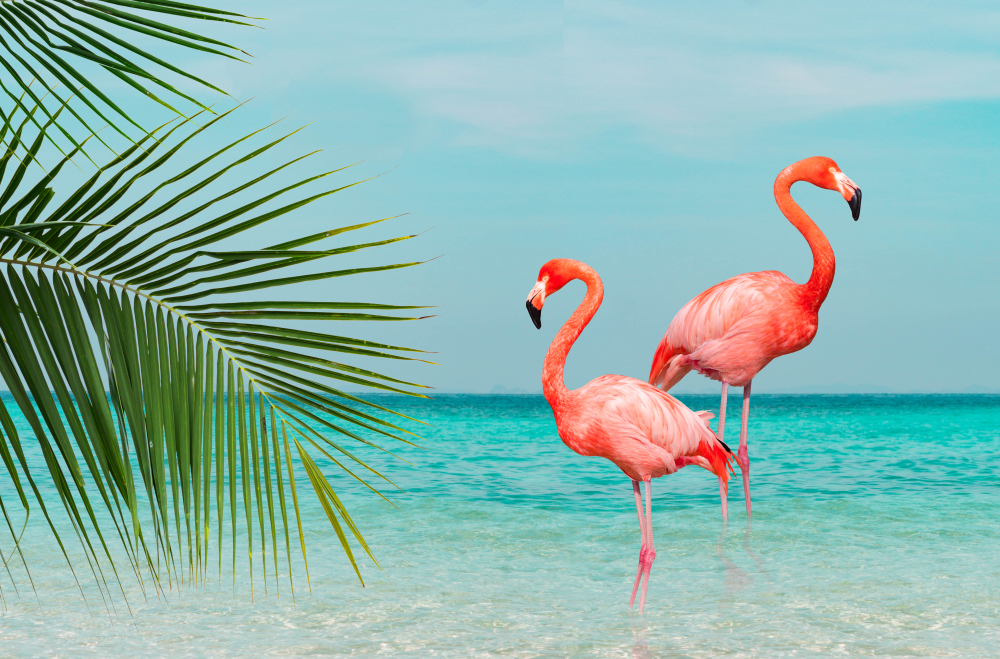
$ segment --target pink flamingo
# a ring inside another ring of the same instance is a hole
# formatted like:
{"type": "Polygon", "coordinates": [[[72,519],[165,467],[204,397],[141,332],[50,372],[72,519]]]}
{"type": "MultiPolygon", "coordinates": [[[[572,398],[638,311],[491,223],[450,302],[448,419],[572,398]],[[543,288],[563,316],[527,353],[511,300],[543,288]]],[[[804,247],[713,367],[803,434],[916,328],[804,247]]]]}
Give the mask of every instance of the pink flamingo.
{"type": "MultiPolygon", "coordinates": [[[[826,298],[834,278],[835,264],[834,253],[824,234],[791,197],[790,187],[799,180],[826,189],[838,191],[849,203],[854,220],[858,220],[862,195],[857,185],[846,176],[831,158],[811,157],[789,166],[778,175],[774,185],[774,196],[783,214],[804,236],[812,250],[814,266],[807,284],[799,285],[780,272],[772,271],[742,274],[712,287],[689,302],[674,317],[656,351],[649,376],[649,383],[667,391],[693,369],[710,378],[722,382],[718,437],[723,440],[728,389],[730,385],[744,387],[740,442],[736,459],[741,468],[748,518],[751,514],[747,444],[748,417],[752,378],[775,357],[798,351],[810,344],[817,332],[819,308],[826,298]]],[[[723,518],[727,519],[726,493],[721,483],[723,518]]]]}
{"type": "Polygon", "coordinates": [[[673,397],[640,380],[619,375],[605,375],[576,390],[567,390],[563,380],[563,370],[569,350],[597,311],[603,298],[603,285],[597,273],[583,262],[555,258],[541,268],[537,282],[527,298],[527,309],[536,327],[541,328],[541,311],[546,298],[574,279],[580,279],[587,284],[587,294],[577,309],[556,335],[546,355],[543,370],[543,392],[553,411],[560,437],[568,447],[583,456],[600,456],[612,461],[632,480],[642,540],[638,568],[630,602],[631,607],[641,580],[645,574],[639,610],[644,609],[650,571],[655,555],[652,526],[650,480],[676,471],[685,465],[699,465],[717,475],[724,491],[728,483],[729,451],[710,428],[708,421],[713,415],[708,412],[694,412],[673,397]],[[639,482],[645,483],[645,518],[643,513],[639,482]]]}

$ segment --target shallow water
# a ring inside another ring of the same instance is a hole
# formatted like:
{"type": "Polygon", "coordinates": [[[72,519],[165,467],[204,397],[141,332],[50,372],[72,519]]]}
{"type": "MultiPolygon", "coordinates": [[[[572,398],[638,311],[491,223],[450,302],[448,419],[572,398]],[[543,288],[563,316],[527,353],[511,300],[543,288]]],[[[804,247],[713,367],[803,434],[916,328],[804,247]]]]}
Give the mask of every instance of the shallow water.
{"type": "MultiPolygon", "coordinates": [[[[609,462],[578,457],[558,440],[550,410],[541,396],[455,396],[425,402],[385,397],[391,405],[431,423],[419,449],[404,447],[396,452],[414,464],[378,462],[405,492],[390,495],[398,511],[328,469],[384,570],[362,561],[362,589],[316,504],[306,495],[311,595],[299,557],[294,565],[295,602],[287,589],[287,564],[277,598],[271,573],[266,597],[256,569],[252,601],[242,563],[235,592],[225,552],[221,583],[147,600],[124,578],[132,615],[118,598],[109,616],[89,573],[77,566],[86,604],[50,535],[33,522],[25,546],[38,598],[14,568],[19,597],[2,574],[6,608],[0,621],[0,656],[116,657],[121,656],[654,657],[994,657],[1000,644],[1000,466],[1000,396],[754,396],[750,435],[754,520],[748,525],[738,484],[732,490],[728,528],[721,523],[715,478],[694,467],[653,482],[656,558],[645,615],[631,614],[627,605],[638,557],[639,535],[630,481],[609,462]]],[[[693,409],[717,409],[716,397],[681,396],[693,409]]],[[[727,439],[737,442],[739,402],[732,397],[727,439]]],[[[11,538],[3,533],[0,544],[7,553],[11,538]]]]}

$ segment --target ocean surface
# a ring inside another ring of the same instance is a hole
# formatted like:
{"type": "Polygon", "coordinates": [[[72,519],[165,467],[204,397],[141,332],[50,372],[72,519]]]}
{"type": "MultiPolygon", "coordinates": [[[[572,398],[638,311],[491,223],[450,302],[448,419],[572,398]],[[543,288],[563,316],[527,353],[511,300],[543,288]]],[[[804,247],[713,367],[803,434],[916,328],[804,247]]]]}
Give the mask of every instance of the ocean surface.
{"type": "MultiPolygon", "coordinates": [[[[244,561],[238,562],[236,591],[226,553],[220,582],[213,562],[208,585],[143,596],[133,578],[123,577],[131,614],[118,596],[109,613],[76,546],[79,589],[50,535],[34,517],[23,545],[36,590],[33,594],[21,567],[12,567],[13,582],[1,572],[0,657],[630,657],[997,657],[1000,649],[1000,397],[945,395],[754,396],[751,412],[750,449],[754,520],[748,524],[737,477],[730,498],[730,523],[721,522],[716,479],[694,466],[652,482],[656,555],[645,615],[630,612],[628,602],[641,543],[630,481],[606,460],[578,457],[560,442],[547,404],[541,396],[445,395],[426,401],[387,396],[379,400],[426,422],[419,448],[396,445],[397,459],[361,451],[402,489],[383,488],[395,509],[334,468],[325,468],[383,568],[361,559],[362,588],[305,481],[298,486],[305,508],[311,593],[293,537],[295,597],[290,596],[284,552],[278,594],[272,572],[266,591],[257,569],[251,594],[244,561]]],[[[739,398],[730,398],[727,441],[738,442],[739,398]]],[[[678,396],[693,409],[718,410],[716,396],[678,396]]],[[[0,477],[3,500],[21,516],[7,481],[0,477]]],[[[12,542],[4,530],[0,545],[7,556],[12,542]]]]}

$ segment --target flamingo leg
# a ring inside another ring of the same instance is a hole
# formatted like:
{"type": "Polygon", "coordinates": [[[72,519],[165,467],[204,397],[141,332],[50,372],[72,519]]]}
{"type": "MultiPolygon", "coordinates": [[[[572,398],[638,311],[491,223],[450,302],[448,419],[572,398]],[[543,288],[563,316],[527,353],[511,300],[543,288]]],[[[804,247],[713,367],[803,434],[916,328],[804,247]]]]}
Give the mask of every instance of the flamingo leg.
{"type": "Polygon", "coordinates": [[[646,551],[646,542],[647,542],[645,521],[643,511],[639,482],[633,480],[633,486],[640,528],[641,538],[641,544],[639,564],[630,602],[630,608],[632,608],[642,576],[644,558],[646,551]]]}
{"type": "Polygon", "coordinates": [[[644,564],[644,569],[645,579],[643,583],[640,599],[639,613],[643,612],[650,576],[651,568],[656,554],[653,539],[653,531],[652,527],[650,477],[646,477],[644,480],[646,500],[646,533],[647,537],[646,560],[644,564]]]}
{"type": "Polygon", "coordinates": [[[752,380],[745,385],[743,392],[743,404],[741,424],[741,433],[737,461],[741,468],[746,504],[748,518],[752,517],[750,489],[749,484],[749,463],[747,447],[747,440],[748,422],[752,380]]]}
{"type": "MultiPolygon", "coordinates": [[[[720,441],[724,441],[724,432],[726,416],[726,408],[728,396],[728,383],[722,383],[722,390],[717,434],[720,441]]],[[[728,504],[727,500],[728,494],[728,489],[723,479],[719,478],[720,497],[723,521],[728,523],[728,504]]]]}

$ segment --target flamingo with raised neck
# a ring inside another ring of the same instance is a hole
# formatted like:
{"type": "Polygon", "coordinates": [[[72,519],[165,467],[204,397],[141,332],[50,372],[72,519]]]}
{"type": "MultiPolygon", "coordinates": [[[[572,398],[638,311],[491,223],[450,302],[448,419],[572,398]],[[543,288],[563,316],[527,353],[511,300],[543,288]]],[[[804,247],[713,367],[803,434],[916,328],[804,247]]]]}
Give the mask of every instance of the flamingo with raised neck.
{"type": "MultiPolygon", "coordinates": [[[[825,157],[812,157],[795,163],[782,171],[774,183],[774,195],[778,206],[784,215],[804,236],[813,254],[813,269],[808,281],[800,286],[778,271],[749,273],[736,276],[705,291],[685,305],[672,320],[654,356],[648,381],[666,392],[693,369],[722,384],[718,436],[723,439],[729,385],[743,387],[743,405],[737,461],[741,469],[748,517],[752,515],[747,444],[749,406],[752,379],[774,358],[803,349],[812,342],[818,328],[818,312],[830,289],[835,271],[834,253],[824,234],[791,197],[791,186],[798,181],[808,182],[818,187],[839,192],[849,204],[855,221],[860,215],[861,189],[844,174],[833,160],[825,157]]],[[[726,491],[720,481],[723,516],[727,520],[726,491]]]]}
{"type": "Polygon", "coordinates": [[[556,335],[547,353],[543,368],[543,392],[553,411],[559,435],[566,445],[580,455],[604,457],[617,465],[632,481],[641,534],[639,565],[630,602],[632,607],[639,584],[643,583],[639,611],[643,610],[655,551],[653,542],[650,479],[670,474],[687,465],[698,465],[717,475],[723,488],[727,485],[730,452],[710,428],[708,421],[713,415],[707,412],[694,412],[673,397],[641,380],[617,375],[602,376],[575,390],[568,390],[562,377],[569,350],[600,307],[603,297],[603,285],[597,273],[583,262],[566,259],[554,259],[543,266],[527,299],[527,309],[536,327],[541,328],[541,312],[547,298],[572,280],[581,279],[587,286],[587,293],[580,305],[556,335]],[[645,484],[645,515],[639,486],[640,480],[645,484]]]}

